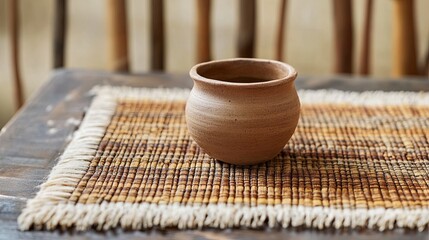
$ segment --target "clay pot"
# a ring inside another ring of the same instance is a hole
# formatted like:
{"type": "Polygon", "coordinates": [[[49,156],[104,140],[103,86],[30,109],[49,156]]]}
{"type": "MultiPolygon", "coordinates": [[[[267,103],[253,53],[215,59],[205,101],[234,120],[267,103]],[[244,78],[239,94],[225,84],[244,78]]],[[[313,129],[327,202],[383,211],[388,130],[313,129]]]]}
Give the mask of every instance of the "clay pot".
{"type": "Polygon", "coordinates": [[[238,58],[201,63],[195,66],[190,70],[190,75],[194,82],[194,85],[186,105],[186,121],[190,135],[205,152],[214,158],[229,163],[243,165],[260,163],[274,158],[283,148],[294,132],[298,122],[300,111],[300,102],[294,84],[297,74],[293,67],[281,62],[271,60],[238,58]]]}

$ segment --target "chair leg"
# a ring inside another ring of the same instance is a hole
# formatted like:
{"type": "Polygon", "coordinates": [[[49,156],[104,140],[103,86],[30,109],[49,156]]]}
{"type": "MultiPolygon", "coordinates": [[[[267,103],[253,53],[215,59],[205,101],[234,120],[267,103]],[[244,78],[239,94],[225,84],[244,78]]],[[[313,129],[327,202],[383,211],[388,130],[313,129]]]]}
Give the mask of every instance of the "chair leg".
{"type": "Polygon", "coordinates": [[[64,67],[65,63],[65,44],[66,40],[67,22],[67,0],[55,0],[54,32],[54,36],[53,59],[53,68],[60,68],[64,67]]]}
{"type": "Polygon", "coordinates": [[[414,11],[414,0],[393,0],[393,27],[394,25],[393,33],[393,65],[392,72],[393,76],[397,77],[405,75],[417,75],[417,65],[416,42],[415,30],[414,11]]]}
{"type": "Polygon", "coordinates": [[[164,65],[164,52],[165,46],[164,48],[165,43],[164,38],[164,4],[163,0],[151,0],[151,70],[158,71],[163,71],[165,66],[164,65]]]}
{"type": "Polygon", "coordinates": [[[196,0],[197,8],[196,7],[197,13],[196,11],[197,19],[197,62],[205,62],[211,60],[211,43],[210,34],[211,28],[210,24],[211,10],[211,0],[196,0]]]}
{"type": "Polygon", "coordinates": [[[107,8],[108,9],[107,14],[109,34],[110,46],[109,50],[110,55],[110,59],[109,68],[114,71],[127,72],[129,71],[128,41],[127,28],[126,0],[109,0],[107,8]]]}
{"type": "Polygon", "coordinates": [[[360,66],[359,73],[363,75],[368,75],[370,72],[371,57],[370,59],[371,52],[371,40],[372,22],[373,4],[373,0],[367,0],[366,3],[365,16],[364,21],[364,29],[362,43],[361,53],[360,66]]]}
{"type": "Polygon", "coordinates": [[[239,25],[238,53],[238,57],[243,57],[250,58],[254,57],[254,53],[256,33],[256,0],[240,0],[239,25]]]}
{"type": "Polygon", "coordinates": [[[353,53],[354,49],[353,44],[353,35],[354,28],[353,28],[352,5],[352,0],[333,0],[334,13],[335,49],[335,57],[334,72],[339,73],[345,73],[349,74],[353,72],[353,53]]]}
{"type": "MultiPolygon", "coordinates": [[[[423,68],[422,75],[426,75],[429,79],[429,44],[428,45],[428,46],[426,54],[425,60],[423,64],[423,68]]],[[[429,41],[427,42],[429,43],[429,41]]]]}
{"type": "Polygon", "coordinates": [[[18,8],[19,0],[9,0],[9,25],[10,39],[12,51],[12,56],[11,56],[15,87],[14,92],[15,99],[16,109],[18,109],[23,105],[24,101],[23,91],[19,65],[19,15],[18,8]]]}
{"type": "Polygon", "coordinates": [[[281,0],[280,4],[279,15],[279,22],[277,31],[276,48],[276,59],[280,61],[284,60],[283,59],[284,45],[285,29],[285,26],[287,22],[286,18],[287,18],[286,10],[287,4],[287,0],[281,0]]]}

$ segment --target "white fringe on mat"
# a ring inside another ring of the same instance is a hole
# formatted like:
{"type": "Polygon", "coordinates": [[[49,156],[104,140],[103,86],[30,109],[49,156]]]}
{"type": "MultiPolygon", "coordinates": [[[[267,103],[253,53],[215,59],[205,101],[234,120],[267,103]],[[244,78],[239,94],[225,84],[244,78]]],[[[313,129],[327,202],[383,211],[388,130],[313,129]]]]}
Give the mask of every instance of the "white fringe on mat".
{"type": "Polygon", "coordinates": [[[339,90],[329,89],[327,90],[299,90],[298,93],[301,103],[308,104],[348,104],[358,106],[388,106],[403,105],[420,106],[429,105],[429,92],[388,92],[378,91],[356,92],[348,92],[339,90]]]}
{"type": "MultiPolygon", "coordinates": [[[[156,226],[161,228],[166,227],[190,228],[213,227],[219,228],[242,227],[256,228],[263,227],[267,222],[269,227],[307,226],[322,229],[328,227],[362,227],[375,228],[381,231],[398,227],[416,228],[422,231],[429,223],[429,208],[411,209],[407,208],[387,209],[382,208],[366,209],[345,209],[326,207],[312,207],[281,205],[263,205],[251,207],[238,204],[210,204],[206,205],[158,204],[143,203],[139,204],[123,203],[79,204],[69,203],[68,200],[80,180],[86,172],[115,110],[117,99],[148,99],[152,101],[179,100],[185,101],[190,93],[188,89],[157,89],[101,86],[95,88],[90,92],[97,95],[93,101],[79,129],[51,172],[47,180],[41,187],[35,198],[28,201],[26,207],[18,219],[20,230],[27,230],[32,227],[39,228],[53,229],[57,227],[75,227],[80,230],[96,227],[102,231],[119,226],[132,229],[142,229],[156,226]]],[[[299,95],[303,104],[315,104],[344,103],[358,105],[378,106],[389,105],[429,105],[429,93],[397,92],[393,93],[379,92],[369,92],[359,93],[334,90],[300,90],[299,95]]]]}
{"type": "Polygon", "coordinates": [[[36,211],[23,213],[19,220],[21,230],[27,230],[33,225],[35,229],[45,228],[51,231],[59,226],[65,228],[74,227],[78,230],[84,230],[94,227],[98,230],[107,230],[117,227],[136,230],[157,227],[161,228],[174,227],[181,229],[187,229],[207,227],[219,228],[223,229],[237,227],[258,228],[267,227],[295,227],[302,226],[321,229],[332,227],[339,229],[345,227],[355,228],[359,227],[375,229],[382,231],[396,227],[416,228],[421,231],[429,224],[429,209],[386,209],[382,208],[366,209],[343,209],[324,207],[312,207],[281,205],[264,205],[252,207],[235,204],[213,204],[203,205],[199,204],[185,205],[176,203],[172,204],[128,203],[108,203],[104,202],[100,204],[81,204],[65,203],[40,206],[36,211]]]}

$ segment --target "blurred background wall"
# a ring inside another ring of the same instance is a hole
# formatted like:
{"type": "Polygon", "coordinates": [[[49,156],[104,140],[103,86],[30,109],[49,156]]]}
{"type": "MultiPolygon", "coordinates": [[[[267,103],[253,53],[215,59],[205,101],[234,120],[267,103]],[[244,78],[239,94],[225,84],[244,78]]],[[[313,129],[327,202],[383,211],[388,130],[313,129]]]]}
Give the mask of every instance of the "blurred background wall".
{"type": "MultiPolygon", "coordinates": [[[[287,19],[286,47],[284,54],[286,61],[296,67],[300,75],[326,75],[330,73],[333,65],[333,21],[331,0],[289,0],[287,19]]],[[[20,63],[26,99],[51,75],[52,55],[53,0],[20,0],[21,25],[20,38],[20,63]]],[[[73,0],[68,2],[69,6],[68,13],[69,26],[67,36],[66,63],[67,68],[107,69],[107,41],[105,0],[73,0]]],[[[166,69],[171,72],[187,72],[190,67],[195,64],[195,0],[166,0],[166,69]]],[[[376,0],[374,5],[372,62],[373,61],[372,75],[378,77],[388,77],[391,71],[392,0],[376,0]]],[[[217,59],[234,57],[236,53],[238,18],[238,0],[213,0],[213,57],[217,59]]],[[[149,14],[149,0],[128,0],[131,66],[133,72],[147,72],[149,65],[149,14]]],[[[13,115],[14,107],[12,100],[12,77],[10,61],[10,46],[7,34],[7,0],[0,0],[0,128],[13,115]]],[[[256,56],[262,58],[274,58],[274,39],[280,0],[258,0],[256,56]]],[[[423,59],[429,43],[429,0],[415,0],[419,61],[423,59]]],[[[355,38],[355,57],[359,58],[360,40],[363,25],[364,1],[354,0],[355,38]]]]}

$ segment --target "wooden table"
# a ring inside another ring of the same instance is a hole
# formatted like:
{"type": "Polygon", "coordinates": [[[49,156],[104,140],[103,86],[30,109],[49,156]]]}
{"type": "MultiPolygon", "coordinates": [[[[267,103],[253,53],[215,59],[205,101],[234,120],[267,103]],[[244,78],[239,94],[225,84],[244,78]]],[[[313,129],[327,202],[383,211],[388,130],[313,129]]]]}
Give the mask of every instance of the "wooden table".
{"type": "MultiPolygon", "coordinates": [[[[381,233],[371,230],[338,230],[330,229],[322,231],[297,228],[286,229],[256,230],[237,229],[231,230],[189,230],[185,231],[173,230],[124,231],[120,229],[103,233],[92,231],[78,233],[73,231],[39,231],[19,232],[16,220],[27,200],[35,196],[38,187],[46,178],[70,140],[69,136],[78,127],[67,119],[82,119],[85,109],[89,106],[91,98],[87,93],[93,86],[103,84],[142,87],[192,87],[192,82],[187,74],[176,75],[157,73],[134,75],[118,75],[104,72],[75,70],[62,70],[54,73],[52,79],[45,84],[27,103],[23,109],[3,128],[0,134],[0,239],[55,239],[59,237],[70,238],[94,239],[115,238],[134,238],[151,237],[159,239],[169,238],[182,239],[273,239],[291,238],[296,239],[336,239],[340,238],[357,239],[429,239],[428,231],[420,232],[400,229],[381,233]]],[[[299,77],[296,82],[297,88],[304,89],[316,89],[329,88],[358,91],[370,90],[409,91],[429,91],[429,79],[398,79],[394,80],[355,78],[341,76],[333,77],[299,77]]]]}

